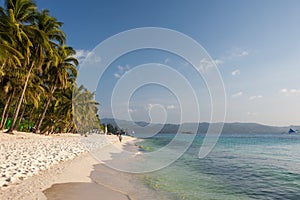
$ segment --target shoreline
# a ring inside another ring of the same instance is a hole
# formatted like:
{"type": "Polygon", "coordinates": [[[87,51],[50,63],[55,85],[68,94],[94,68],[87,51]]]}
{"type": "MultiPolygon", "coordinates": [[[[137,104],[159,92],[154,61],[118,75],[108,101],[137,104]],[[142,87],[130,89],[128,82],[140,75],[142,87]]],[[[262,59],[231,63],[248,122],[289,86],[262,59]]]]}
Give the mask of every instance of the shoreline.
{"type": "Polygon", "coordinates": [[[105,154],[109,154],[112,148],[117,149],[119,153],[123,151],[127,148],[131,151],[138,151],[138,147],[135,144],[139,139],[124,135],[122,143],[119,142],[117,137],[113,135],[90,135],[87,137],[83,137],[73,134],[65,134],[48,136],[18,132],[13,135],[7,135],[0,132],[0,149],[5,149],[5,153],[10,153],[14,155],[13,157],[0,156],[0,171],[3,179],[3,174],[12,176],[14,181],[6,181],[8,184],[4,187],[0,187],[0,193],[1,199],[13,200],[14,199],[21,199],[25,200],[34,199],[86,199],[86,195],[90,194],[90,200],[100,195],[105,197],[105,199],[114,199],[118,200],[127,199],[141,199],[134,196],[141,196],[140,191],[147,195],[152,196],[156,195],[151,189],[147,188],[137,176],[112,169],[108,167],[91,153],[95,147],[105,154]],[[16,176],[15,172],[22,168],[31,167],[37,163],[41,164],[35,169],[34,173],[22,174],[25,176],[16,176]],[[15,168],[10,167],[11,163],[16,163],[15,168]],[[54,152],[54,157],[46,156],[54,152]],[[41,151],[44,147],[48,151],[41,151]],[[49,162],[55,160],[56,158],[57,162],[49,162]],[[71,151],[64,151],[65,148],[71,151]],[[27,166],[22,164],[27,162],[27,166]],[[62,198],[56,198],[61,195],[62,198]],[[36,153],[28,153],[32,151],[36,153]],[[40,160],[36,162],[33,160],[40,160]]]}
{"type": "MultiPolygon", "coordinates": [[[[119,171],[111,168],[101,161],[97,160],[91,152],[84,158],[88,158],[90,162],[84,161],[85,167],[80,166],[79,170],[74,162],[72,165],[73,169],[68,169],[69,175],[66,173],[62,173],[62,181],[58,181],[49,188],[43,191],[45,195],[49,200],[53,199],[71,199],[78,200],[82,199],[97,200],[101,195],[101,199],[117,200],[156,199],[164,199],[159,197],[159,194],[145,185],[142,180],[142,175],[138,175],[119,171]],[[80,178],[77,171],[84,172],[85,176],[85,180],[79,181],[80,178]],[[89,170],[86,169],[87,165],[89,170]]],[[[121,143],[117,142],[101,148],[102,153],[105,154],[111,153],[113,148],[116,152],[116,147],[120,152],[128,150],[131,151],[137,151],[138,147],[134,143],[138,141],[136,138],[128,137],[123,137],[123,142],[121,143]]],[[[77,162],[82,164],[82,161],[77,162]]]]}
{"type": "MultiPolygon", "coordinates": [[[[68,169],[76,163],[84,166],[85,162],[89,159],[88,153],[94,146],[102,147],[118,141],[115,136],[94,135],[90,135],[87,137],[82,137],[77,134],[60,134],[48,136],[22,132],[17,132],[12,135],[0,132],[0,148],[1,152],[0,159],[0,193],[1,199],[46,199],[46,198],[41,191],[49,187],[54,183],[60,180],[63,181],[60,177],[64,174],[68,173],[68,169]]],[[[76,177],[80,180],[83,180],[82,177],[76,177]]],[[[86,170],[91,172],[92,168],[86,170]]],[[[92,162],[90,157],[89,162],[92,162]]],[[[93,162],[95,165],[96,161],[93,162]]]]}
{"type": "Polygon", "coordinates": [[[95,169],[95,165],[104,165],[99,163],[90,153],[88,153],[73,161],[63,173],[59,174],[56,181],[53,182],[49,187],[45,188],[42,192],[48,200],[55,199],[72,199],[77,200],[84,199],[99,199],[99,194],[103,199],[118,200],[123,200],[133,199],[128,195],[124,192],[117,189],[103,184],[97,183],[92,179],[91,174],[95,169]]]}

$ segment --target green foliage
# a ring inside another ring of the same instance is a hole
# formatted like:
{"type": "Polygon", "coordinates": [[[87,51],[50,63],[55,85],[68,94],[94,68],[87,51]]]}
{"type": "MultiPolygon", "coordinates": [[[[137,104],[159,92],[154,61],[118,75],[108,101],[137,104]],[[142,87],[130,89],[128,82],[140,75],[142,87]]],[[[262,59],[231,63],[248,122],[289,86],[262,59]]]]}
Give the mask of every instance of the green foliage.
{"type": "MultiPolygon", "coordinates": [[[[118,128],[118,126],[113,126],[113,125],[109,123],[109,124],[106,125],[107,127],[107,129],[108,133],[117,134],[125,134],[125,131],[121,129],[118,128]]],[[[105,127],[105,123],[104,125],[105,127]]]]}
{"type": "Polygon", "coordinates": [[[78,87],[80,88],[75,87],[73,91],[73,112],[74,120],[76,124],[77,130],[82,133],[90,132],[93,129],[100,129],[100,122],[99,118],[97,114],[98,110],[97,106],[100,104],[94,100],[94,93],[92,93],[82,86],[78,87]]]}
{"type": "Polygon", "coordinates": [[[38,131],[51,133],[60,132],[82,132],[84,133],[96,128],[100,128],[100,123],[99,116],[97,115],[99,103],[94,100],[94,93],[92,93],[82,86],[78,87],[75,83],[77,75],[77,69],[78,61],[74,56],[76,52],[73,48],[66,45],[66,35],[61,28],[63,23],[58,21],[55,17],[51,16],[49,10],[45,10],[39,11],[36,4],[31,0],[5,0],[5,7],[0,7],[0,117],[1,121],[0,125],[0,129],[9,128],[9,131],[16,129],[24,131],[29,131],[34,125],[38,131]],[[75,110],[71,109],[74,104],[75,110]]]}

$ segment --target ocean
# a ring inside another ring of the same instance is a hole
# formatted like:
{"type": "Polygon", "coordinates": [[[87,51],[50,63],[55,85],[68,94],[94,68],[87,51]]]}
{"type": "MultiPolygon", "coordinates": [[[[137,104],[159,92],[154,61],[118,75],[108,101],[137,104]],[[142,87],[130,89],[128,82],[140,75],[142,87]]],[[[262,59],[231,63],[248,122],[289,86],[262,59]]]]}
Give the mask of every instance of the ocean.
{"type": "MultiPolygon", "coordinates": [[[[184,154],[172,164],[158,171],[143,174],[141,177],[144,183],[150,188],[163,195],[168,199],[189,200],[202,199],[200,200],[217,199],[287,199],[300,199],[300,135],[278,134],[237,134],[223,134],[219,139],[214,149],[210,152],[208,156],[202,159],[198,158],[199,149],[204,139],[204,135],[196,135],[193,142],[184,154]]],[[[174,138],[175,134],[159,134],[139,142],[141,151],[148,152],[155,151],[165,146],[174,138]]],[[[192,136],[187,134],[183,134],[179,137],[183,140],[192,136]]],[[[176,151],[176,148],[171,149],[176,151]]]]}

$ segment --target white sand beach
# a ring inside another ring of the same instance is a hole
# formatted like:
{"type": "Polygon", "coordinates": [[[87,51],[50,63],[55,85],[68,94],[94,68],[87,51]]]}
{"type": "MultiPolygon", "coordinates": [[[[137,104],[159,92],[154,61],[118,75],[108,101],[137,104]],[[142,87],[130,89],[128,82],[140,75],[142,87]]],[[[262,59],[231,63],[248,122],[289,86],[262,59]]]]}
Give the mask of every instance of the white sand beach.
{"type": "MultiPolygon", "coordinates": [[[[127,141],[131,141],[135,139],[130,137],[125,137],[124,141],[121,145],[116,136],[92,135],[85,138],[79,135],[73,134],[64,134],[49,136],[38,135],[30,133],[23,133],[19,132],[14,135],[9,135],[0,133],[0,148],[1,152],[0,159],[0,169],[1,179],[0,195],[1,199],[61,199],[52,195],[55,190],[57,195],[60,189],[62,195],[72,194],[73,196],[63,197],[66,199],[75,199],[75,195],[80,199],[84,193],[86,184],[81,185],[80,183],[93,184],[90,177],[95,165],[100,163],[88,152],[95,147],[104,147],[113,143],[120,146],[127,141]],[[76,190],[82,195],[76,195],[76,193],[66,191],[71,188],[67,186],[63,192],[61,188],[55,188],[57,184],[63,184],[66,183],[76,183],[80,188],[76,190]]],[[[120,191],[111,187],[106,187],[98,184],[93,187],[89,186],[92,191],[94,187],[94,194],[100,194],[106,196],[106,199],[128,199],[126,192],[120,191]]]]}

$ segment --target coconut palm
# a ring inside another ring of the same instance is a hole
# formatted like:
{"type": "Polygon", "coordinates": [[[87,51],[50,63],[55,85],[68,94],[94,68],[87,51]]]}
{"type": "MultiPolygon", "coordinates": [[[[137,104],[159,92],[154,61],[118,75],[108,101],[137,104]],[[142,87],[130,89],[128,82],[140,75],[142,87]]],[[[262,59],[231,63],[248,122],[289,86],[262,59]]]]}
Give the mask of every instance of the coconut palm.
{"type": "Polygon", "coordinates": [[[0,125],[0,130],[3,128],[4,122],[8,112],[10,103],[12,102],[13,97],[15,93],[14,85],[18,82],[19,79],[14,79],[19,77],[19,72],[14,69],[21,65],[21,62],[24,58],[20,51],[16,47],[16,40],[14,35],[10,34],[13,30],[13,26],[9,17],[3,8],[0,8],[0,66],[0,97],[2,97],[4,106],[2,110],[1,120],[0,125]]]}
{"type": "Polygon", "coordinates": [[[37,125],[37,132],[39,132],[41,126],[48,108],[51,102],[53,95],[57,88],[58,89],[66,89],[68,85],[68,83],[73,83],[77,76],[77,71],[76,67],[78,64],[78,60],[71,56],[74,56],[76,52],[70,47],[64,46],[60,46],[57,51],[57,55],[56,59],[54,59],[50,60],[47,66],[51,66],[49,67],[48,67],[44,70],[46,73],[48,77],[48,81],[49,81],[47,84],[49,92],[48,94],[47,101],[44,108],[43,112],[37,125]]]}
{"type": "Polygon", "coordinates": [[[33,43],[32,42],[34,38],[30,38],[30,36],[34,36],[41,35],[38,31],[35,26],[32,25],[37,12],[37,8],[34,2],[30,0],[6,0],[5,2],[6,8],[5,12],[8,20],[7,24],[9,24],[10,30],[7,34],[11,34],[15,42],[15,48],[22,53],[24,58],[21,63],[22,64],[17,67],[21,68],[26,69],[27,72],[25,76],[25,79],[22,91],[17,101],[17,104],[15,108],[12,124],[8,132],[12,132],[20,110],[24,96],[32,70],[35,65],[36,61],[33,57],[34,53],[33,43]]]}
{"type": "Polygon", "coordinates": [[[98,102],[94,100],[94,98],[95,94],[88,91],[82,84],[79,88],[75,87],[73,93],[73,116],[77,131],[81,132],[81,133],[85,134],[90,130],[94,128],[99,128],[98,125],[99,120],[97,114],[98,108],[96,107],[100,104],[98,102]]]}
{"type": "Polygon", "coordinates": [[[0,7],[0,105],[1,119],[0,128],[3,128],[8,118],[12,118],[12,124],[7,132],[10,133],[22,123],[22,119],[26,118],[29,123],[35,120],[38,132],[43,126],[45,130],[48,127],[54,132],[65,129],[76,131],[76,126],[73,120],[79,123],[78,127],[86,127],[80,130],[83,132],[94,127],[98,124],[97,109],[98,104],[94,99],[94,93],[92,93],[82,86],[78,88],[74,83],[77,76],[76,66],[78,65],[78,61],[73,57],[75,52],[72,48],[65,45],[66,37],[65,33],[61,30],[62,22],[51,16],[49,10],[43,10],[39,13],[35,3],[31,0],[5,0],[5,8],[0,7]],[[76,109],[72,112],[72,99],[75,99],[76,109]]]}

